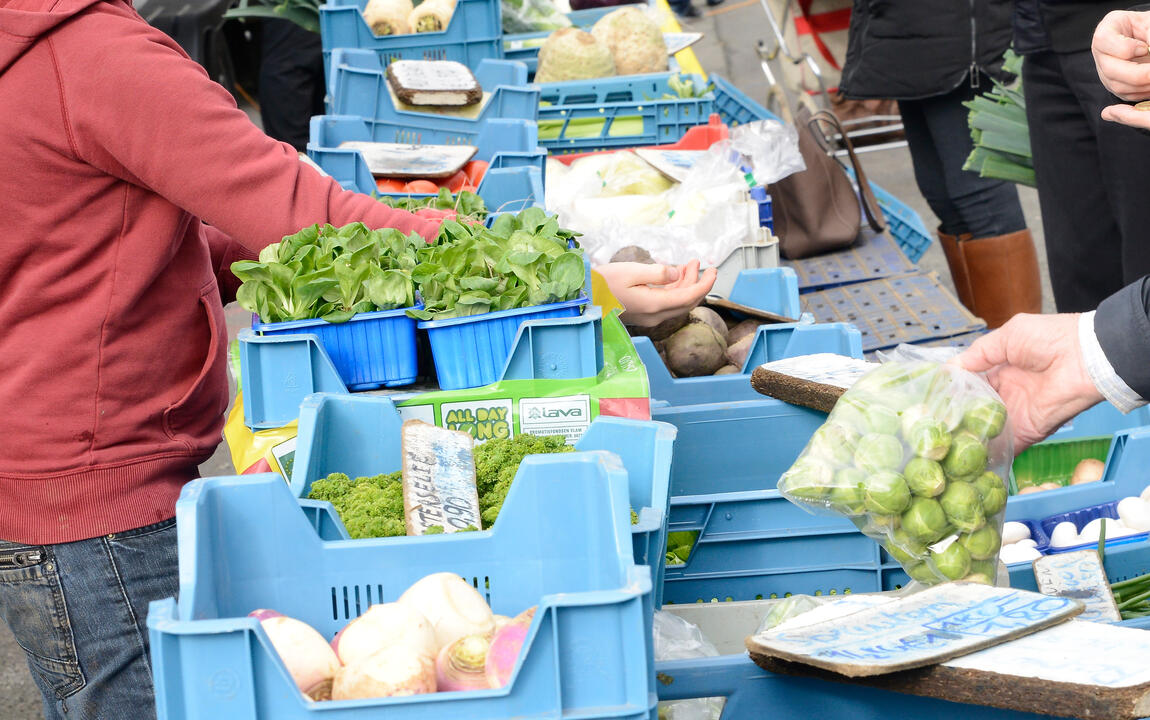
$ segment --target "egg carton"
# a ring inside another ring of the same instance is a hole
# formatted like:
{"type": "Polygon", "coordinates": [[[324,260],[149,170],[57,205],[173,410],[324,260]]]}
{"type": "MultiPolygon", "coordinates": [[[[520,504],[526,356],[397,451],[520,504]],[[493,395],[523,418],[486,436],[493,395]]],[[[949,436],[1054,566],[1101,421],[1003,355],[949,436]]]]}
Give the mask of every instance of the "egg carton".
{"type": "MultiPolygon", "coordinates": [[[[1055,529],[1060,523],[1071,522],[1080,535],[1093,521],[1105,519],[1119,520],[1118,506],[1121,501],[1114,501],[1074,511],[1053,515],[1043,519],[1039,524],[1042,531],[1050,540],[1045,554],[1056,554],[1094,548],[1098,545],[1097,539],[1068,546],[1055,546],[1055,529]]],[[[1150,538],[1150,532],[1143,531],[1110,538],[1104,542],[1107,547],[1138,542],[1150,538]]]]}

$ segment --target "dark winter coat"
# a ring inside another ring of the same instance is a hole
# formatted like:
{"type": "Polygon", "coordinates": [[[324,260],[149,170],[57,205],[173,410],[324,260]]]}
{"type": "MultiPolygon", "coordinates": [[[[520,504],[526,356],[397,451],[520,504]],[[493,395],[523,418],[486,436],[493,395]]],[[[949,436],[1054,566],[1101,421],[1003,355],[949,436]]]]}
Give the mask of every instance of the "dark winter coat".
{"type": "Polygon", "coordinates": [[[948,93],[964,82],[969,82],[974,68],[993,76],[1000,75],[1002,56],[1011,43],[1013,0],[854,0],[851,19],[847,54],[839,89],[849,98],[870,98],[918,99],[948,93]]]}

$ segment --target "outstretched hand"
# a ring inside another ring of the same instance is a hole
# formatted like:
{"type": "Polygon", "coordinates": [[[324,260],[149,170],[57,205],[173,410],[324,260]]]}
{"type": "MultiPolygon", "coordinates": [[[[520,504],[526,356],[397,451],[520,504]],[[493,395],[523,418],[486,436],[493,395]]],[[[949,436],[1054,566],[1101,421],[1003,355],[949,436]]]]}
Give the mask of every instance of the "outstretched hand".
{"type": "Polygon", "coordinates": [[[714,267],[701,272],[699,260],[694,260],[682,266],[675,266],[629,262],[616,262],[598,266],[594,269],[603,277],[612,293],[625,309],[620,318],[627,324],[643,327],[654,326],[669,318],[686,313],[696,306],[711,289],[716,279],[717,271],[714,267]]]}
{"type": "MultiPolygon", "coordinates": [[[[1150,98],[1150,12],[1112,11],[1106,15],[1096,28],[1092,41],[1092,50],[1098,75],[1102,83],[1111,93],[1125,100],[1136,101],[1150,98]]],[[[1150,130],[1150,112],[1138,110],[1128,104],[1117,104],[1105,107],[1100,115],[1104,119],[1150,130]]]]}
{"type": "Polygon", "coordinates": [[[1084,362],[1078,339],[1078,314],[1035,315],[1018,314],[999,329],[980,338],[952,361],[969,371],[986,373],[988,381],[1005,403],[1013,429],[1016,454],[1048,436],[1077,414],[1101,401],[1103,397],[1091,381],[1084,362]]]}

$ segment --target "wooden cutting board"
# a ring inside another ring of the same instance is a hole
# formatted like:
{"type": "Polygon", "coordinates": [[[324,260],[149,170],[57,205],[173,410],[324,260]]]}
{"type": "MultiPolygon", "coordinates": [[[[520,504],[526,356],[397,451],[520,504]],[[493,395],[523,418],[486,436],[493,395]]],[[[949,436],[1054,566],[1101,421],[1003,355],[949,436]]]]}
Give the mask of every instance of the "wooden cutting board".
{"type": "Polygon", "coordinates": [[[469,145],[412,145],[358,141],[348,141],[340,144],[340,148],[357,150],[362,154],[369,169],[374,177],[421,178],[441,179],[450,177],[460,170],[477,153],[477,147],[469,145]]]}
{"type": "Polygon", "coordinates": [[[399,60],[387,64],[387,78],[396,96],[405,103],[414,106],[469,106],[479,103],[483,97],[483,91],[470,69],[461,63],[453,61],[399,60]]]}

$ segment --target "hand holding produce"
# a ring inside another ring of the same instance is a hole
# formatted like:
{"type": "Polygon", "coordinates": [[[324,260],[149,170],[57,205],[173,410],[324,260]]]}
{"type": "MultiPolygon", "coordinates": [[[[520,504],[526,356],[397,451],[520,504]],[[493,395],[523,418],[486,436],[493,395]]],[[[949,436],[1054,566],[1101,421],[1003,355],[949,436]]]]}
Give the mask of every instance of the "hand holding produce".
{"type": "Polygon", "coordinates": [[[839,400],[822,427],[817,430],[798,459],[779,481],[779,489],[788,499],[812,511],[826,511],[850,517],[863,533],[878,541],[914,580],[928,585],[955,579],[995,583],[1006,491],[1002,476],[1009,468],[1011,435],[1006,410],[983,380],[956,367],[911,358],[889,361],[860,378],[839,400]]]}
{"type": "Polygon", "coordinates": [[[667,319],[686,314],[701,301],[713,286],[718,272],[714,267],[700,272],[699,261],[695,260],[681,267],[628,262],[612,263],[598,266],[594,269],[604,278],[614,295],[625,308],[622,319],[626,324],[644,327],[652,327],[667,319]]]}
{"type": "MultiPolygon", "coordinates": [[[[1150,35],[1150,14],[1136,11],[1112,11],[1105,16],[1096,28],[1092,40],[1092,50],[1098,75],[1103,84],[1110,92],[1127,101],[1143,100],[1150,96],[1150,81],[1145,74],[1145,63],[1148,53],[1147,39],[1150,35]]],[[[1141,109],[1117,103],[1102,110],[1103,119],[1138,127],[1150,129],[1150,114],[1141,109]]]]}

